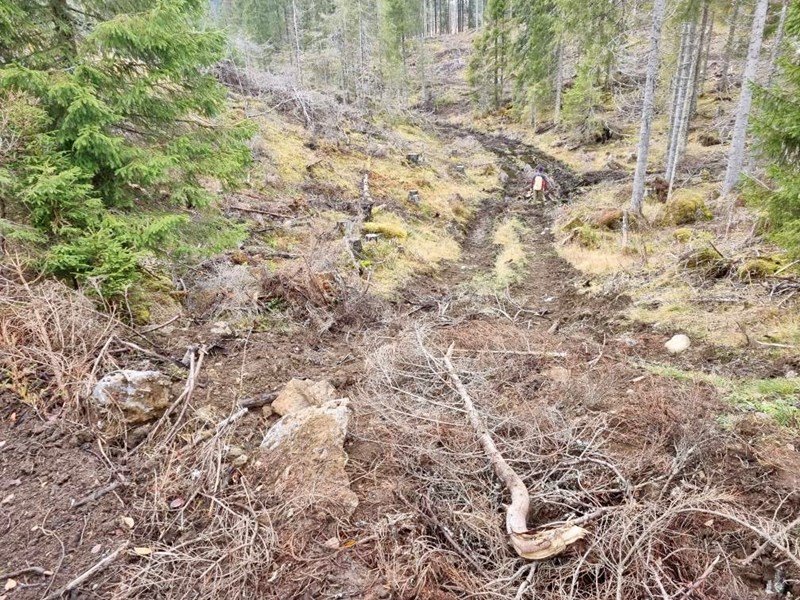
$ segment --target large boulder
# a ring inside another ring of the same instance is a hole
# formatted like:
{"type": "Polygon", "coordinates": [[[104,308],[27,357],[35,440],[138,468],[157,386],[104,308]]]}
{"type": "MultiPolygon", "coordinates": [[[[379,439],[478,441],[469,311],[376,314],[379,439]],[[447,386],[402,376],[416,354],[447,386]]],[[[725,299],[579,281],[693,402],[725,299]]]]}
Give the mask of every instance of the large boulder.
{"type": "Polygon", "coordinates": [[[311,407],[318,407],[331,400],[335,399],[335,388],[327,381],[323,380],[319,381],[292,379],[286,385],[272,404],[273,412],[283,416],[311,407]]]}
{"type": "Polygon", "coordinates": [[[345,468],[348,457],[344,449],[344,443],[349,421],[349,400],[345,398],[326,402],[321,406],[310,406],[291,413],[283,417],[268,430],[261,445],[261,453],[258,465],[262,487],[288,504],[301,503],[303,508],[309,508],[315,513],[330,515],[339,518],[350,517],[359,503],[352,489],[345,468]]]}
{"type": "Polygon", "coordinates": [[[170,403],[170,380],[165,375],[158,371],[121,370],[107,374],[95,385],[92,396],[97,405],[102,409],[116,412],[121,411],[128,423],[143,423],[154,419],[161,415],[170,403]]]}

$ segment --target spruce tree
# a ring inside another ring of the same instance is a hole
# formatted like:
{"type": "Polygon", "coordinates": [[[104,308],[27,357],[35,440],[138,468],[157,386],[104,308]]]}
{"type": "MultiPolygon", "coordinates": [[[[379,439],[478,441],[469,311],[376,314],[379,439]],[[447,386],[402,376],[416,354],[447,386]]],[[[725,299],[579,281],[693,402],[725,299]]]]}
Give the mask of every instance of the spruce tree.
{"type": "MultiPolygon", "coordinates": [[[[765,88],[755,88],[756,107],[753,128],[760,151],[769,164],[768,172],[774,184],[774,190],[767,196],[767,206],[777,238],[790,249],[795,256],[800,256],[800,58],[795,51],[784,53],[780,61],[780,68],[777,77],[781,84],[765,88]]],[[[785,37],[790,43],[786,46],[795,47],[800,43],[800,2],[791,2],[786,20],[785,37]]]]}
{"type": "Polygon", "coordinates": [[[469,61],[468,80],[474,97],[482,107],[490,106],[496,110],[500,107],[504,99],[506,81],[511,49],[510,39],[511,35],[511,23],[507,0],[488,0],[484,16],[484,31],[476,39],[474,49],[469,61]]]}
{"type": "MultiPolygon", "coordinates": [[[[19,224],[33,227],[50,240],[46,263],[54,272],[78,279],[95,278],[108,293],[119,293],[135,276],[135,264],[142,252],[162,248],[169,233],[187,217],[174,214],[186,208],[206,206],[214,200],[208,184],[215,180],[223,186],[233,184],[250,158],[244,140],[250,135],[247,126],[222,126],[218,120],[225,108],[226,93],[210,71],[223,54],[225,40],[219,32],[203,29],[206,4],[203,0],[132,0],[128,2],[87,3],[85,12],[32,11],[23,16],[16,14],[22,32],[32,32],[37,43],[29,52],[5,51],[0,76],[3,111],[12,122],[20,120],[18,142],[0,174],[0,189],[7,212],[19,224]],[[21,117],[22,106],[29,106],[27,119],[21,117]],[[132,12],[115,12],[122,5],[132,12]]],[[[8,15],[10,3],[4,0],[0,14],[8,15]]]]}

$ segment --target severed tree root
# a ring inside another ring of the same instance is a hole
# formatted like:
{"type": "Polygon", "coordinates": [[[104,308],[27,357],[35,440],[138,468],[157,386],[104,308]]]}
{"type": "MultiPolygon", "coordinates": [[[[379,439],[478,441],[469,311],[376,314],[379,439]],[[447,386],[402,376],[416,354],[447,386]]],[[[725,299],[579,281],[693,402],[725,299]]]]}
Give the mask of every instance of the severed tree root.
{"type": "Polygon", "coordinates": [[[512,545],[519,556],[531,560],[543,560],[560,554],[569,546],[587,535],[588,531],[577,525],[568,523],[545,531],[535,532],[528,530],[527,520],[530,504],[530,498],[527,488],[518,474],[513,470],[500,453],[451,361],[454,345],[451,344],[443,360],[446,369],[451,380],[462,400],[472,426],[479,438],[485,452],[490,461],[497,476],[508,490],[511,496],[511,502],[506,508],[506,527],[512,545]]]}

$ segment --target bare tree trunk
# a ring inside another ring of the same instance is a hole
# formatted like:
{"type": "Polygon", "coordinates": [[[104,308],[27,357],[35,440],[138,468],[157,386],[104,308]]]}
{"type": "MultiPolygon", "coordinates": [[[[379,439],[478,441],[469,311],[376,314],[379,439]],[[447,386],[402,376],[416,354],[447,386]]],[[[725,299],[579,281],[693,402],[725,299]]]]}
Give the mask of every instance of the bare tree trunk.
{"type": "Polygon", "coordinates": [[[636,168],[632,196],[632,208],[636,213],[641,214],[643,202],[652,122],[655,105],[655,92],[660,60],[660,44],[666,0],[655,0],[653,8],[653,18],[644,94],[636,168]]]}
{"type": "Polygon", "coordinates": [[[295,65],[296,71],[297,81],[299,85],[303,85],[303,73],[301,63],[301,55],[300,38],[298,22],[298,18],[296,0],[292,0],[291,6],[292,12],[292,23],[294,42],[295,65]]]}
{"type": "Polygon", "coordinates": [[[686,78],[686,84],[680,121],[677,123],[678,127],[677,142],[674,152],[672,167],[672,171],[668,180],[669,184],[667,199],[671,196],[678,165],[681,157],[685,149],[688,136],[688,130],[691,117],[691,104],[694,93],[693,91],[696,62],[695,57],[695,52],[699,50],[695,41],[696,24],[691,22],[689,30],[689,36],[692,43],[688,49],[688,54],[687,58],[689,71],[686,78]]]}
{"type": "Polygon", "coordinates": [[[553,115],[553,122],[557,125],[561,119],[561,110],[563,87],[563,73],[564,51],[564,44],[562,39],[559,39],[557,53],[557,63],[555,87],[555,103],[553,115]]]}
{"type": "Polygon", "coordinates": [[[777,68],[777,63],[783,43],[788,5],[788,0],[783,0],[778,26],[775,36],[775,40],[770,57],[770,61],[768,71],[768,76],[765,88],[770,88],[777,68]]]}
{"type": "Polygon", "coordinates": [[[709,16],[709,6],[707,1],[704,3],[700,31],[693,82],[692,96],[691,101],[690,116],[694,116],[696,112],[698,96],[702,94],[702,87],[701,74],[703,66],[703,50],[705,46],[705,39],[709,16]]]}
{"type": "Polygon", "coordinates": [[[730,64],[733,52],[735,46],[737,26],[741,4],[741,0],[734,0],[732,11],[730,18],[728,35],[722,60],[721,71],[720,91],[727,92],[730,86],[729,76],[730,64]]]}
{"type": "Polygon", "coordinates": [[[753,92],[752,87],[755,81],[765,24],[768,5],[768,0],[758,0],[752,26],[750,43],[742,82],[740,98],[733,133],[726,174],[722,189],[723,196],[730,194],[737,183],[744,160],[745,145],[753,92]]]}
{"type": "Polygon", "coordinates": [[[705,48],[703,52],[702,68],[699,80],[699,85],[701,90],[704,89],[708,71],[708,64],[712,41],[713,41],[714,23],[714,14],[712,10],[709,16],[708,30],[706,36],[706,41],[705,48]]]}
{"type": "Polygon", "coordinates": [[[684,23],[682,29],[681,52],[680,50],[677,78],[674,96],[673,95],[674,104],[672,108],[672,112],[665,178],[667,182],[671,180],[675,168],[677,151],[680,138],[680,131],[683,121],[683,112],[685,104],[685,99],[689,81],[689,72],[691,60],[690,42],[691,38],[691,23],[684,23]]]}

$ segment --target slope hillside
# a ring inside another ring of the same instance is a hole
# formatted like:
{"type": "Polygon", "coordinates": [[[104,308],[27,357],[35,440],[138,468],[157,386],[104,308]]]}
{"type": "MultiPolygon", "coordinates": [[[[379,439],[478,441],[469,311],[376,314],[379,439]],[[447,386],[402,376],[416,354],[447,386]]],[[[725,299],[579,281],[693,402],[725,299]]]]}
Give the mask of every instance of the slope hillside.
{"type": "Polygon", "coordinates": [[[706,194],[720,174],[716,166],[701,175],[686,161],[685,181],[672,203],[695,201],[692,222],[668,221],[674,206],[648,202],[645,223],[629,223],[625,248],[620,227],[629,193],[635,123],[615,112],[623,134],[607,145],[579,142],[566,127],[536,134],[495,112],[472,119],[465,77],[471,34],[431,39],[435,110],[360,110],[254,70],[219,66],[237,117],[254,124],[253,162],[244,189],[224,192],[223,215],[241,237],[238,247],[200,260],[154,265],[139,297],[128,297],[117,315],[102,310],[82,293],[4,262],[0,306],[3,381],[0,390],[0,513],[3,517],[0,580],[8,600],[69,597],[127,599],[320,598],[453,600],[463,598],[763,598],[800,595],[797,525],[800,460],[798,410],[796,279],[785,264],[763,278],[747,269],[768,247],[749,234],[755,221],[743,210],[729,223],[706,194]],[[559,192],[539,205],[526,196],[535,167],[543,167],[559,192]],[[527,492],[526,530],[506,531],[508,506],[518,506],[521,487],[527,492]],[[518,475],[516,489],[494,472],[501,461],[518,475]],[[679,334],[688,334],[689,347],[664,346],[679,334]],[[717,233],[726,226],[733,233],[718,244],[717,233]],[[719,255],[702,254],[705,242],[719,255]]]}

